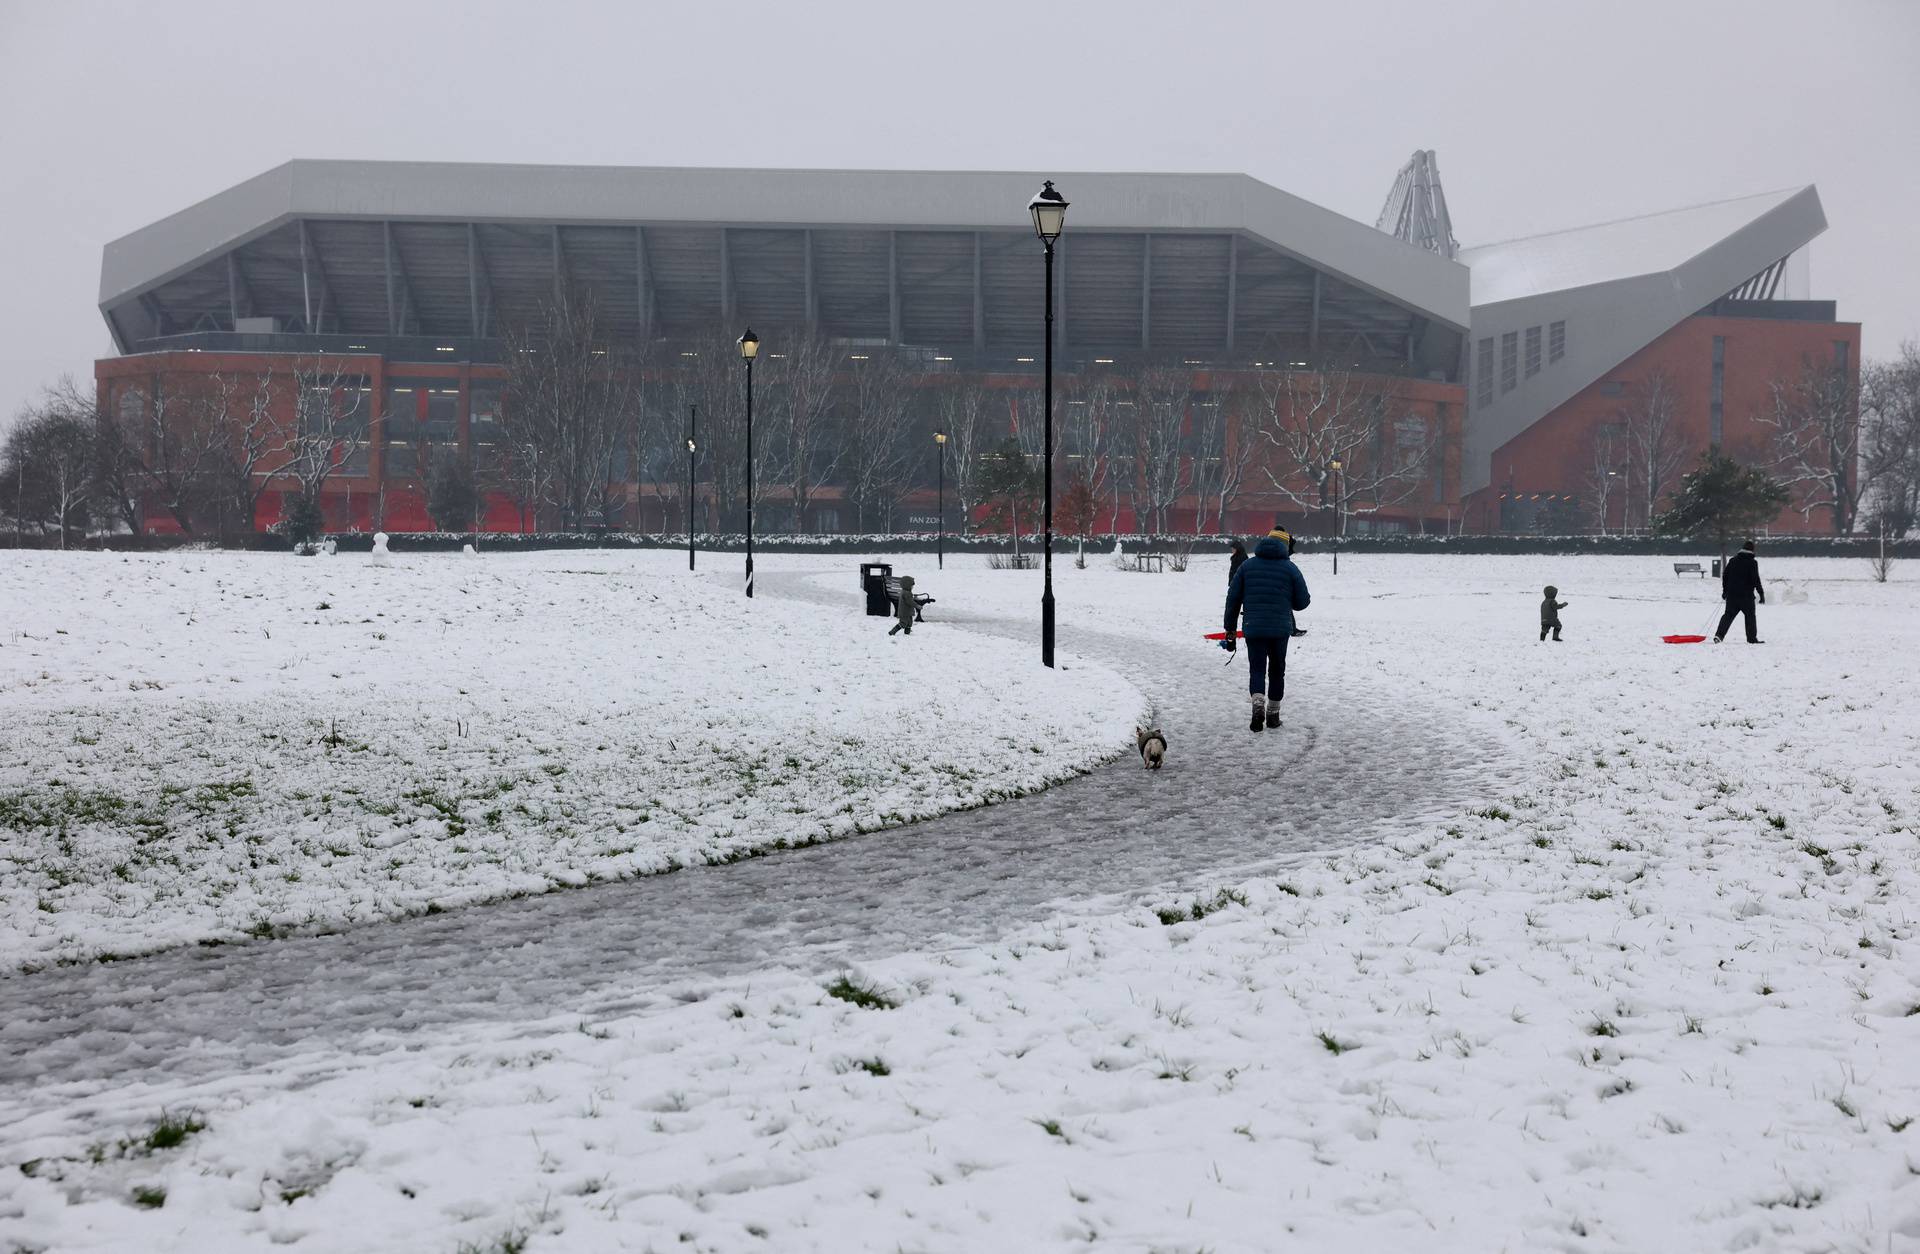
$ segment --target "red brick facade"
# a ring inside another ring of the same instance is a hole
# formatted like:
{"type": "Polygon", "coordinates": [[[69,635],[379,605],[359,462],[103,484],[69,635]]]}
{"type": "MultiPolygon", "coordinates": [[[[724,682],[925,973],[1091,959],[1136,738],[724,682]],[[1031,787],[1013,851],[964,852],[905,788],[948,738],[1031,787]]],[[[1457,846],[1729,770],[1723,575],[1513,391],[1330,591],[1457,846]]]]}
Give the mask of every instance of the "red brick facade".
{"type": "MultiPolygon", "coordinates": [[[[1729,456],[1747,463],[1763,462],[1770,431],[1755,419],[1770,408],[1773,381],[1794,379],[1806,365],[1842,361],[1858,382],[1861,325],[1855,323],[1699,315],[1685,320],[1494,451],[1489,485],[1465,503],[1470,529],[1487,532],[1527,530],[1543,524],[1552,531],[1558,515],[1576,518],[1582,531],[1600,527],[1595,480],[1594,438],[1599,427],[1620,424],[1652,376],[1662,373],[1675,390],[1675,409],[1685,456],[1666,487],[1673,487],[1711,442],[1715,341],[1722,341],[1721,447],[1729,456]]],[[[1607,530],[1644,526],[1646,503],[1629,467],[1622,466],[1618,493],[1610,495],[1605,523],[1607,530]]],[[[1778,529],[1795,532],[1832,531],[1826,510],[1815,510],[1810,518],[1792,509],[1780,515],[1778,529]]]]}

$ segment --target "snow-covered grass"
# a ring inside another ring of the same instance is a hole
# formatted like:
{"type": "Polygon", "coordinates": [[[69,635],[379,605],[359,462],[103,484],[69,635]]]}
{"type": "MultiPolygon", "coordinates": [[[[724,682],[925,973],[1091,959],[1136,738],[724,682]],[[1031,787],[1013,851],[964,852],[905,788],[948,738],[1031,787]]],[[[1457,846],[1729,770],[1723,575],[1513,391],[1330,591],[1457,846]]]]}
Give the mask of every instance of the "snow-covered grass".
{"type": "Polygon", "coordinates": [[[714,861],[866,831],[1022,793],[1084,770],[1128,746],[1141,698],[1120,679],[1092,665],[1005,682],[1015,647],[933,621],[892,639],[886,621],[737,593],[735,565],[693,577],[675,553],[397,556],[383,569],[362,555],[321,558],[203,552],[143,557],[0,552],[0,967],[136,953],[175,944],[332,927],[714,861]]]}
{"type": "MultiPolygon", "coordinates": [[[[1869,584],[1859,563],[1762,562],[1777,604],[1761,611],[1766,646],[1662,646],[1660,632],[1702,630],[1712,594],[1651,559],[1372,558],[1306,565],[1316,599],[1290,669],[1289,730],[1247,739],[1246,787],[1283,787],[1294,724],[1338,717],[1341,691],[1376,685],[1457,708],[1463,728],[1497,732],[1526,765],[1523,781],[1397,843],[1323,855],[1280,873],[1130,905],[1097,902],[984,948],[902,955],[829,980],[778,976],[688,986],[675,1006],[651,1014],[487,1029],[266,1097],[150,1087],[17,1127],[0,1188],[0,1236],[61,1249],[970,1249],[1574,1251],[1903,1250],[1920,1242],[1920,973],[1911,947],[1920,879],[1920,600],[1913,583],[1869,584]],[[1535,642],[1541,584],[1567,599],[1565,644],[1535,642]],[[162,1113],[206,1124],[173,1148],[151,1148],[162,1113]]],[[[1222,570],[1215,559],[1177,577],[1059,569],[1064,645],[1078,628],[1180,637],[1215,626],[1222,570]]],[[[951,567],[939,581],[942,603],[1030,612],[1036,577],[951,567]]],[[[1238,668],[1221,671],[1220,718],[1244,718],[1238,668]]]]}

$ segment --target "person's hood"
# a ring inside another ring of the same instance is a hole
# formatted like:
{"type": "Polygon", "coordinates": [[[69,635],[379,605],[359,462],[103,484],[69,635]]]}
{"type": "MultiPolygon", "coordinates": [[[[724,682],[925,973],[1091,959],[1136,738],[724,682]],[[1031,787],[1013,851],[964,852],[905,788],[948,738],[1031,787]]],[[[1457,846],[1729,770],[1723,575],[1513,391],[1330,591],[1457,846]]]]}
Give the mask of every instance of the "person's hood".
{"type": "Polygon", "coordinates": [[[1260,540],[1254,551],[1254,556],[1265,559],[1285,559],[1287,555],[1284,542],[1276,537],[1268,536],[1260,540]]]}

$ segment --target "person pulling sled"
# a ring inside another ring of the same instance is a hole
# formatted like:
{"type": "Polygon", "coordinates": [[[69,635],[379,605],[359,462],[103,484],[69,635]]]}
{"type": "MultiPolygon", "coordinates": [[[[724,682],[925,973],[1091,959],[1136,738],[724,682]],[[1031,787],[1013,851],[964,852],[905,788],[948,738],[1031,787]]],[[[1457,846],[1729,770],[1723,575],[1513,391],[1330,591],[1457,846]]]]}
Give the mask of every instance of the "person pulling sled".
{"type": "Polygon", "coordinates": [[[1304,577],[1289,558],[1291,536],[1277,525],[1256,547],[1251,558],[1239,567],[1230,582],[1225,608],[1223,649],[1234,652],[1236,630],[1242,631],[1246,639],[1251,709],[1250,731],[1280,727],[1279,707],[1283,698],[1287,648],[1295,629],[1294,614],[1309,607],[1310,597],[1304,577]]]}

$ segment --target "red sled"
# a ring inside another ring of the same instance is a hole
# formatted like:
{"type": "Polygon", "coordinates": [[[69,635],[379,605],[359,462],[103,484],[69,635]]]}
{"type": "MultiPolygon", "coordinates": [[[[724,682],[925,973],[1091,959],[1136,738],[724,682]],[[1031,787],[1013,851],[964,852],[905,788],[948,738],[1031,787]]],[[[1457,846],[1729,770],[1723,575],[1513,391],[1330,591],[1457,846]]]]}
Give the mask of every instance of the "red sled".
{"type": "MultiPolygon", "coordinates": [[[[1206,634],[1203,638],[1210,641],[1224,641],[1227,637],[1227,633],[1223,632],[1206,634]]],[[[1237,639],[1244,639],[1245,635],[1243,631],[1236,631],[1233,636],[1237,639]]]]}
{"type": "Polygon", "coordinates": [[[1706,641],[1706,636],[1697,634],[1670,634],[1662,636],[1663,643],[1672,644],[1683,644],[1700,643],[1706,641]]]}

